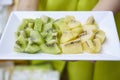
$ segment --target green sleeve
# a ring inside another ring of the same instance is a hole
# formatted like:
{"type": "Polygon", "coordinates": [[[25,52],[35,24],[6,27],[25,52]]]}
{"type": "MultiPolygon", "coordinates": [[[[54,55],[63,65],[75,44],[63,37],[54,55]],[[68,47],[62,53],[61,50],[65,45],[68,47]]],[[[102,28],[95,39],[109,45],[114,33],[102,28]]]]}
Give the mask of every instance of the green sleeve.
{"type": "Polygon", "coordinates": [[[54,69],[58,71],[62,74],[63,71],[65,67],[66,63],[66,61],[65,61],[56,60],[52,61],[53,70],[54,69]]]}
{"type": "Polygon", "coordinates": [[[94,72],[95,70],[94,75],[94,79],[92,80],[120,80],[120,62],[118,61],[97,61],[95,65],[95,67],[94,72]]]}
{"type": "Polygon", "coordinates": [[[39,0],[39,3],[38,10],[44,11],[46,8],[46,6],[47,0],[39,0]]]}
{"type": "Polygon", "coordinates": [[[83,11],[92,10],[96,4],[97,4],[98,0],[39,0],[39,10],[40,10],[44,11],[42,10],[50,11],[74,11],[78,10],[79,11],[83,11]]]}
{"type": "Polygon", "coordinates": [[[89,11],[93,9],[96,4],[97,4],[98,0],[79,0],[77,7],[77,10],[80,11],[89,11]]]}
{"type": "Polygon", "coordinates": [[[115,18],[117,29],[119,37],[120,40],[120,11],[119,13],[115,15],[115,18]]]}
{"type": "Polygon", "coordinates": [[[76,8],[78,0],[40,0],[39,3],[39,10],[53,11],[72,11],[76,10],[76,8]]]}
{"type": "Polygon", "coordinates": [[[67,68],[68,74],[68,76],[69,80],[92,80],[93,74],[93,64],[89,61],[77,61],[73,62],[68,62],[67,68]]]}

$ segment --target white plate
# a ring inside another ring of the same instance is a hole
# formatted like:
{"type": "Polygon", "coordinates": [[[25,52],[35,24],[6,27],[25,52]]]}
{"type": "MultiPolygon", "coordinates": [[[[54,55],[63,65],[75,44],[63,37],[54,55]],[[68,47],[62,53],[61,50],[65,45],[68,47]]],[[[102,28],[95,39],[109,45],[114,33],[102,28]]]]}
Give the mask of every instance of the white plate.
{"type": "Polygon", "coordinates": [[[0,59],[17,59],[34,60],[120,60],[120,46],[117,32],[116,27],[114,20],[113,13],[109,11],[104,11],[100,12],[94,11],[85,11],[79,12],[80,11],[76,12],[12,12],[10,16],[1,39],[0,48],[0,59]],[[17,28],[21,22],[23,18],[37,18],[41,16],[44,15],[57,19],[63,17],[67,15],[72,15],[76,17],[76,19],[80,21],[80,22],[84,22],[88,17],[92,15],[94,17],[98,24],[100,29],[102,29],[106,34],[107,39],[106,40],[104,44],[102,45],[102,49],[100,53],[96,54],[85,53],[85,52],[81,54],[61,54],[57,55],[47,54],[40,53],[36,54],[30,54],[18,53],[14,52],[13,48],[14,46],[15,41],[15,37],[14,34],[17,29],[17,28]]]}

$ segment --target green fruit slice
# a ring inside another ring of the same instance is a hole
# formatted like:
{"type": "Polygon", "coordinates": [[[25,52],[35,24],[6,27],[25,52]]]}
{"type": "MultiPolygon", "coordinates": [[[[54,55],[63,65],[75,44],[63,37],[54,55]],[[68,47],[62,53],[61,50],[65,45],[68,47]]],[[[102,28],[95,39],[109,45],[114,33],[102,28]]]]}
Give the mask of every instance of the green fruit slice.
{"type": "Polygon", "coordinates": [[[42,52],[46,53],[57,54],[61,53],[61,51],[58,45],[56,44],[46,45],[48,44],[41,44],[40,47],[42,52]]]}
{"type": "Polygon", "coordinates": [[[36,30],[40,32],[42,31],[42,26],[43,24],[41,19],[40,18],[36,18],[35,21],[34,31],[35,30],[36,30]]]}

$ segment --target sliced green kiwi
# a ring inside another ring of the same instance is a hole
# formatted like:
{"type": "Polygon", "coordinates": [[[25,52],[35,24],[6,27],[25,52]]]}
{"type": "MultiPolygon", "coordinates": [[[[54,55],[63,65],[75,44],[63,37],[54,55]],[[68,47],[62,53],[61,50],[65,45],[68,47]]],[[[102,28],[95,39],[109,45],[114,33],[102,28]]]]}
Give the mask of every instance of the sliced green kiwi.
{"type": "Polygon", "coordinates": [[[24,29],[25,32],[27,37],[29,38],[30,36],[30,32],[34,30],[33,29],[28,27],[29,28],[24,29]]]}
{"type": "Polygon", "coordinates": [[[30,38],[33,43],[35,43],[40,44],[44,42],[44,41],[40,33],[39,32],[34,30],[35,31],[31,31],[30,34],[30,38]]]}
{"type": "Polygon", "coordinates": [[[35,53],[40,51],[40,46],[36,44],[28,44],[26,48],[25,47],[25,52],[30,53],[35,53]]]}
{"type": "Polygon", "coordinates": [[[34,27],[34,23],[30,22],[28,23],[28,27],[33,29],[34,27]]]}
{"type": "Polygon", "coordinates": [[[50,44],[51,42],[54,43],[52,42],[57,43],[58,43],[58,33],[56,32],[51,33],[53,32],[50,33],[46,36],[45,41],[50,44]]]}
{"type": "Polygon", "coordinates": [[[24,52],[24,48],[19,45],[20,44],[15,44],[14,46],[14,50],[17,52],[24,52]]]}
{"type": "Polygon", "coordinates": [[[47,16],[42,15],[44,16],[41,17],[42,22],[45,24],[51,22],[53,22],[55,20],[47,16]]]}
{"type": "Polygon", "coordinates": [[[42,31],[42,26],[43,24],[41,19],[40,18],[36,18],[35,21],[34,30],[36,30],[40,32],[42,31]]]}
{"type": "Polygon", "coordinates": [[[25,37],[21,34],[16,41],[14,48],[15,51],[20,52],[24,52],[24,50],[26,47],[28,42],[27,41],[25,37]]]}
{"type": "MultiPolygon", "coordinates": [[[[28,23],[34,23],[34,20],[32,19],[23,19],[23,20],[19,27],[18,26],[18,31],[26,29],[28,27],[28,23]]],[[[29,28],[30,26],[32,24],[29,24],[29,28]]]]}
{"type": "Polygon", "coordinates": [[[57,54],[61,53],[61,51],[60,47],[56,44],[54,44],[48,45],[44,43],[45,44],[41,44],[40,47],[42,52],[46,53],[57,54]]]}
{"type": "Polygon", "coordinates": [[[48,23],[46,24],[45,24],[43,28],[43,32],[41,33],[44,39],[50,32],[54,31],[53,30],[53,24],[52,23],[48,23]]]}

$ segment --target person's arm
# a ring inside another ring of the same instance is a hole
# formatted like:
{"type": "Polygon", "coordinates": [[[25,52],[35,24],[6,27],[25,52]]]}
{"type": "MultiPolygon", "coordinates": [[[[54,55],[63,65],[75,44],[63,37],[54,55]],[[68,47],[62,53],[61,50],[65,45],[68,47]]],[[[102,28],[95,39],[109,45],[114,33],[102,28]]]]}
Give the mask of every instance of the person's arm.
{"type": "Polygon", "coordinates": [[[113,13],[118,13],[116,12],[120,11],[120,0],[99,0],[99,1],[96,6],[95,6],[93,10],[96,11],[113,11],[113,13]]]}
{"type": "Polygon", "coordinates": [[[16,10],[25,11],[36,11],[38,8],[38,0],[19,0],[18,9],[16,10]]]}

